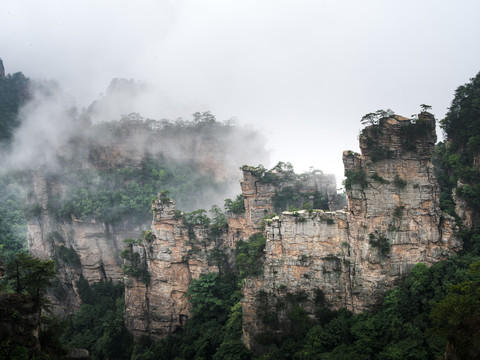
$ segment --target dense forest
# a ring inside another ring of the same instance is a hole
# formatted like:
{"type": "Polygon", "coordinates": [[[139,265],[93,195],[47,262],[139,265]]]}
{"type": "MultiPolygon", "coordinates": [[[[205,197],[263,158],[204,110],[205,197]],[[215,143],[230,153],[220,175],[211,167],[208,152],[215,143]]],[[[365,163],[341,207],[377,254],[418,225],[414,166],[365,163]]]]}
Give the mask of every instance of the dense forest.
{"type": "MultiPolygon", "coordinates": [[[[270,333],[264,333],[258,340],[262,348],[249,351],[242,343],[241,287],[246,277],[255,276],[263,271],[262,259],[266,238],[260,232],[239,243],[235,252],[235,269],[220,261],[220,272],[207,274],[192,282],[187,294],[192,308],[192,315],[181,330],[157,341],[145,336],[135,341],[123,323],[124,299],[124,285],[105,282],[90,284],[81,277],[77,284],[82,301],[81,309],[72,317],[61,320],[44,311],[41,337],[43,352],[34,358],[63,358],[70,348],[88,349],[92,359],[265,359],[437,359],[450,348],[460,360],[480,357],[480,225],[478,221],[480,209],[480,73],[468,83],[457,88],[447,115],[440,123],[447,138],[436,145],[434,162],[441,189],[441,206],[443,211],[455,217],[465,247],[458,255],[429,267],[421,263],[417,264],[399,285],[386,293],[383,300],[374,311],[354,314],[344,309],[336,311],[329,309],[319,290],[315,318],[308,317],[302,307],[302,294],[291,295],[290,328],[277,335],[273,318],[270,333]],[[456,212],[455,202],[463,201],[463,208],[473,214],[470,218],[456,212]]],[[[206,187],[215,192],[223,184],[207,174],[200,174],[196,163],[176,162],[161,156],[152,156],[138,165],[114,170],[102,168],[93,172],[80,167],[73,172],[51,174],[66,183],[75,183],[50,208],[58,217],[67,219],[95,217],[112,225],[126,218],[133,224],[147,221],[152,197],[161,190],[169,191],[173,199],[190,199],[206,187]]],[[[25,175],[18,171],[2,174],[0,181],[0,252],[7,272],[1,283],[1,291],[28,293],[48,311],[45,290],[54,283],[54,262],[36,260],[26,253],[26,217],[36,215],[37,207],[23,204],[22,183],[25,175]]],[[[4,146],[8,147],[14,131],[20,124],[19,107],[29,98],[25,91],[28,80],[20,73],[0,80],[0,104],[0,127],[4,146]]],[[[207,127],[219,132],[230,131],[229,124],[217,123],[210,113],[196,114],[191,122],[167,122],[162,125],[172,132],[198,132],[207,127]]],[[[31,359],[25,349],[5,339],[0,344],[0,359],[31,359]]],[[[240,197],[225,200],[227,210],[242,213],[244,200],[240,197]]],[[[216,207],[214,221],[206,219],[205,224],[211,227],[225,227],[224,217],[216,207]]],[[[278,194],[278,204],[285,203],[286,194],[278,194]]],[[[315,206],[324,207],[325,199],[319,198],[315,206]]]]}

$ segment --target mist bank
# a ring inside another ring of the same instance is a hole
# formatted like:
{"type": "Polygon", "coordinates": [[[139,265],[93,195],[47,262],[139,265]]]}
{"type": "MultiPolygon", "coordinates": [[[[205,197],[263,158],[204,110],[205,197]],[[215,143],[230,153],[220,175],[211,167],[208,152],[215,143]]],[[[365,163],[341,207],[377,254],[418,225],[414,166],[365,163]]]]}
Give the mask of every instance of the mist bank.
{"type": "MultiPolygon", "coordinates": [[[[153,119],[142,116],[142,107],[148,114],[159,105],[154,103],[155,96],[148,85],[134,80],[114,79],[103,94],[89,106],[80,110],[76,108],[75,99],[61,89],[59,84],[53,81],[33,81],[29,79],[26,100],[18,105],[18,115],[13,116],[15,123],[1,152],[2,174],[13,171],[24,172],[40,169],[50,178],[68,180],[62,191],[66,194],[73,187],[82,187],[92,194],[106,185],[104,173],[112,170],[133,173],[125,178],[124,186],[147,179],[135,178],[134,171],[146,171],[146,167],[150,166],[148,177],[156,177],[155,191],[169,190],[173,183],[196,183],[190,188],[174,190],[183,209],[192,210],[199,207],[208,208],[214,204],[222,204],[225,198],[234,196],[238,192],[237,185],[241,175],[239,168],[245,164],[269,164],[269,152],[265,147],[266,137],[254,129],[238,125],[234,119],[219,121],[209,112],[195,112],[190,119],[178,118],[172,120],[164,118],[153,119]],[[81,178],[86,177],[78,172],[88,172],[88,186],[81,178]]],[[[118,181],[112,183],[118,188],[118,181]]]]}

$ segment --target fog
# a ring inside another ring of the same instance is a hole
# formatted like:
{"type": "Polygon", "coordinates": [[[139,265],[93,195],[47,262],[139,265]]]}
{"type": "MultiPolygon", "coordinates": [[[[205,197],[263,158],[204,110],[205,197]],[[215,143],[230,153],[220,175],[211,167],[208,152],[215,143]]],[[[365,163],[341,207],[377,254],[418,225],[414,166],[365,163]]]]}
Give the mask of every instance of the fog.
{"type": "MultiPolygon", "coordinates": [[[[1,175],[14,171],[25,173],[32,171],[37,174],[39,170],[54,184],[60,184],[63,201],[73,201],[82,208],[80,195],[73,193],[79,189],[87,189],[93,199],[98,199],[107,191],[114,191],[118,186],[127,187],[132,180],[127,173],[132,170],[136,175],[134,182],[145,180],[150,184],[156,184],[156,189],[142,189],[141,199],[144,203],[148,192],[175,189],[173,196],[180,209],[189,211],[201,208],[209,209],[213,204],[223,206],[224,200],[236,196],[240,191],[239,181],[242,175],[239,167],[244,164],[269,163],[269,151],[265,149],[266,137],[251,127],[236,124],[236,119],[217,119],[209,112],[197,112],[187,118],[165,119],[153,119],[144,117],[140,111],[150,112],[155,94],[150,85],[135,80],[113,79],[103,95],[81,110],[75,108],[75,99],[64,91],[58,83],[53,81],[31,81],[27,92],[29,100],[19,109],[20,126],[14,133],[11,143],[0,151],[1,175]],[[119,183],[120,177],[125,180],[119,183]]],[[[59,203],[57,211],[63,206],[59,203]]],[[[144,208],[148,211],[149,203],[144,208]]]]}
{"type": "MultiPolygon", "coordinates": [[[[358,151],[357,137],[361,127],[360,120],[364,114],[380,109],[392,108],[397,114],[408,116],[419,111],[419,104],[430,104],[438,120],[443,117],[458,86],[466,82],[480,70],[479,25],[480,2],[474,0],[385,2],[381,0],[351,1],[266,0],[262,1],[179,0],[171,1],[47,1],[4,0],[0,9],[0,53],[8,73],[20,71],[34,79],[55,79],[72,98],[80,111],[104,95],[111,80],[115,78],[136,79],[143,94],[131,103],[122,100],[117,108],[121,113],[126,103],[148,118],[163,119],[189,118],[193,112],[210,110],[220,120],[236,117],[241,125],[249,124],[266,135],[272,156],[267,168],[279,161],[291,162],[297,171],[305,171],[311,166],[336,175],[338,182],[343,174],[342,151],[347,149],[358,151]]],[[[48,144],[44,148],[61,145],[61,137],[48,144]]],[[[101,115],[114,118],[119,112],[101,115]]]]}

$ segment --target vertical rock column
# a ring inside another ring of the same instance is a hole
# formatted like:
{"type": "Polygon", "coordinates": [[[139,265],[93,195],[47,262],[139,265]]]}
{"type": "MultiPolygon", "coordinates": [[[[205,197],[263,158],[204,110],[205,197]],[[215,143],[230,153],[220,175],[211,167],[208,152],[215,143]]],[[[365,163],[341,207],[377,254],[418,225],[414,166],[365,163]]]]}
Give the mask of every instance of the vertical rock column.
{"type": "Polygon", "coordinates": [[[209,261],[208,254],[216,245],[210,235],[209,229],[201,225],[188,226],[183,223],[183,215],[180,211],[176,211],[174,201],[160,195],[154,202],[152,206],[154,217],[151,232],[146,232],[142,243],[133,247],[133,251],[139,254],[140,263],[148,273],[148,281],[131,276],[125,276],[126,291],[125,295],[126,303],[125,324],[137,336],[146,334],[159,338],[163,337],[179,328],[190,317],[190,309],[186,293],[192,279],[198,279],[202,273],[218,272],[218,267],[209,261]]]}

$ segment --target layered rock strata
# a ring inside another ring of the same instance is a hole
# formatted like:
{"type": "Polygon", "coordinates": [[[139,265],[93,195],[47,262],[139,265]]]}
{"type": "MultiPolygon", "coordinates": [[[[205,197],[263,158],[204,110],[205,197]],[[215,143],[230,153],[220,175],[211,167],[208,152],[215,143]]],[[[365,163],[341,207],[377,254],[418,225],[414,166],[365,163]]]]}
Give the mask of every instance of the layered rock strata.
{"type": "Polygon", "coordinates": [[[109,280],[116,282],[123,281],[123,273],[121,267],[123,263],[120,253],[123,247],[123,240],[129,238],[138,238],[141,234],[140,229],[109,226],[104,223],[99,223],[92,219],[84,221],[77,220],[65,221],[57,219],[49,210],[49,200],[61,191],[61,185],[47,181],[44,171],[40,170],[31,171],[30,177],[32,186],[29,198],[30,204],[35,204],[37,211],[27,219],[27,239],[30,252],[35,256],[41,259],[55,259],[57,269],[57,281],[50,295],[56,315],[63,316],[69,314],[78,309],[80,305],[80,298],[75,284],[81,275],[91,283],[109,280]]]}
{"type": "MultiPolygon", "coordinates": [[[[322,194],[327,200],[327,207],[331,210],[335,210],[338,206],[336,184],[335,176],[331,174],[325,174],[313,172],[301,175],[301,176],[294,174],[292,170],[282,171],[282,168],[272,170],[265,173],[259,173],[256,167],[245,166],[242,168],[243,176],[241,183],[242,194],[244,198],[245,210],[245,214],[236,214],[228,213],[229,240],[229,245],[234,248],[238,239],[247,239],[252,235],[263,230],[263,220],[268,216],[276,212],[287,209],[279,209],[275,199],[282,190],[288,188],[293,189],[297,195],[302,194],[306,195],[315,193],[322,194]]],[[[281,205],[300,207],[305,204],[293,203],[281,205]]],[[[307,197],[308,201],[313,201],[307,197]]]]}
{"type": "Polygon", "coordinates": [[[398,116],[382,119],[379,124],[369,126],[362,131],[360,138],[361,155],[345,151],[343,158],[347,178],[345,183],[348,200],[348,210],[335,212],[313,211],[284,212],[281,216],[273,218],[266,226],[267,242],[265,253],[264,274],[257,279],[248,279],[244,287],[243,312],[244,338],[247,346],[255,346],[256,336],[263,332],[290,328],[289,312],[293,304],[284,299],[293,299],[304,308],[309,316],[313,317],[320,307],[340,308],[344,307],[355,312],[363,311],[378,303],[385,291],[399,281],[417,263],[433,264],[455,253],[462,247],[454,235],[455,223],[451,217],[442,213],[439,207],[439,190],[431,160],[436,139],[434,117],[427,113],[422,113],[416,123],[398,116]]]}
{"type": "MultiPolygon", "coordinates": [[[[218,240],[203,224],[184,224],[183,215],[180,211],[176,211],[174,201],[160,195],[153,205],[154,219],[152,226],[152,232],[144,236],[143,242],[135,246],[133,253],[139,254],[141,259],[140,264],[148,274],[148,279],[131,276],[127,276],[125,280],[125,296],[126,304],[125,321],[127,328],[131,330],[135,336],[144,335],[149,335],[153,337],[161,337],[178,329],[188,318],[190,314],[190,309],[186,293],[192,279],[198,279],[202,273],[218,272],[218,266],[210,255],[211,251],[219,246],[218,240]]],[[[127,262],[127,266],[132,265],[127,262]]]]}

